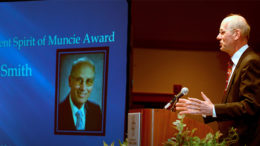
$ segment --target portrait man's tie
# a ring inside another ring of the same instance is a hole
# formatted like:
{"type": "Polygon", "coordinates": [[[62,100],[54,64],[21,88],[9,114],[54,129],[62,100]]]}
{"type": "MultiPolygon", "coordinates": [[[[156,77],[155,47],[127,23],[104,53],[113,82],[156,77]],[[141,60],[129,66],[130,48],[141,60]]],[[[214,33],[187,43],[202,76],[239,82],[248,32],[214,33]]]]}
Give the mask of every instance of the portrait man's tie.
{"type": "Polygon", "coordinates": [[[83,113],[80,111],[79,110],[76,114],[77,120],[76,125],[76,129],[79,130],[84,130],[83,119],[83,113]]]}
{"type": "Polygon", "coordinates": [[[231,76],[233,63],[232,60],[229,60],[226,74],[226,83],[224,93],[226,94],[227,89],[228,85],[229,79],[231,76]]]}

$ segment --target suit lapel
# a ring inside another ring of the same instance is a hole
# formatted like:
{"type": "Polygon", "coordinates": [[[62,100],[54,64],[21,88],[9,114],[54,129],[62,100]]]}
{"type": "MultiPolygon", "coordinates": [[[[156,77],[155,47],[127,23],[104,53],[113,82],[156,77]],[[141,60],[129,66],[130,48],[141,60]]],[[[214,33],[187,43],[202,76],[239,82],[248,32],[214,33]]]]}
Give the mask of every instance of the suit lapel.
{"type": "Polygon", "coordinates": [[[76,129],[76,128],[74,124],[73,116],[71,106],[70,107],[69,95],[66,99],[66,110],[67,110],[65,114],[66,114],[67,127],[71,127],[72,129],[76,129]]]}

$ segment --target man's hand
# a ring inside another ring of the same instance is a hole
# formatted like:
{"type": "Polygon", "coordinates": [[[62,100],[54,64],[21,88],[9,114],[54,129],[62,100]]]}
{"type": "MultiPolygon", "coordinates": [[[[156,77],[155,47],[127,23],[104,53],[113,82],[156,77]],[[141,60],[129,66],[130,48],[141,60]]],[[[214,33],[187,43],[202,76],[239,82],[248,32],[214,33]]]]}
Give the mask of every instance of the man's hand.
{"type": "Polygon", "coordinates": [[[204,101],[194,98],[183,99],[179,99],[178,103],[176,105],[176,110],[181,112],[179,113],[181,114],[186,114],[203,115],[212,116],[213,114],[213,109],[214,105],[206,95],[202,92],[201,91],[201,95],[204,100],[204,101]]]}

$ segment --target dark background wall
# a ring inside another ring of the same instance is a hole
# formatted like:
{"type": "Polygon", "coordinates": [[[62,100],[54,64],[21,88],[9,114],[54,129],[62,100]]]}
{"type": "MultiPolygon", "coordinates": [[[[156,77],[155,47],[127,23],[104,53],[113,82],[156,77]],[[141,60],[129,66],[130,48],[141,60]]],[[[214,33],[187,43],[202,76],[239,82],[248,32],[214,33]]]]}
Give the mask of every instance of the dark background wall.
{"type": "Polygon", "coordinates": [[[260,11],[260,1],[256,0],[153,0],[149,1],[143,0],[134,0],[132,3],[131,31],[132,39],[131,38],[132,47],[168,48],[176,49],[177,46],[180,49],[190,49],[192,50],[197,49],[218,50],[218,44],[215,39],[222,19],[227,15],[231,13],[238,13],[245,17],[248,21],[252,28],[250,44],[254,46],[260,46],[260,21],[259,17],[260,11]]]}

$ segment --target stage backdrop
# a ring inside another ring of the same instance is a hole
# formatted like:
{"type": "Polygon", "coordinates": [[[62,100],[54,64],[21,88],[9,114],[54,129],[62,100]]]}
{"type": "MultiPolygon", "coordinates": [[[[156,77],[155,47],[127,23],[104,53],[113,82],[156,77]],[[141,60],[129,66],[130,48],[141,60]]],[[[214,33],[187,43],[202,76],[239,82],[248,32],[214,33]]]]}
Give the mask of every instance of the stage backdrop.
{"type": "Polygon", "coordinates": [[[127,42],[128,4],[125,0],[107,1],[59,0],[52,1],[48,0],[44,1],[36,1],[0,2],[0,145],[17,145],[21,146],[26,145],[85,145],[89,146],[98,145],[103,145],[103,141],[109,143],[116,142],[120,139],[122,142],[124,136],[126,96],[127,42]],[[93,91],[88,99],[100,107],[102,114],[102,127],[100,131],[90,131],[58,130],[58,111],[59,103],[63,101],[70,92],[68,81],[72,62],[78,57],[85,57],[90,58],[94,63],[96,67],[96,77],[94,82],[93,91]],[[62,76],[60,72],[67,72],[62,76]],[[67,52],[68,56],[63,57],[67,52]],[[63,71],[65,67],[67,70],[63,71]]]}

